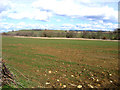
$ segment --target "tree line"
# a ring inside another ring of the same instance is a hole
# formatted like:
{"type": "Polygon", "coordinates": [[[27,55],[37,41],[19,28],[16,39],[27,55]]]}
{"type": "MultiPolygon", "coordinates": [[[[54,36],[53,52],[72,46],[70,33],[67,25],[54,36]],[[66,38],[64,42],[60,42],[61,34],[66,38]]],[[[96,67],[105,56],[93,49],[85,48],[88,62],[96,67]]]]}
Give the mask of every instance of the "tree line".
{"type": "Polygon", "coordinates": [[[115,29],[117,30],[105,32],[99,31],[96,32],[92,31],[82,31],[78,32],[76,31],[61,31],[63,32],[57,31],[53,31],[55,30],[50,31],[48,30],[34,31],[30,30],[32,31],[28,30],[30,31],[14,31],[6,33],[5,32],[1,34],[3,35],[16,36],[25,36],[40,37],[59,37],[74,38],[82,38],[97,39],[107,39],[116,40],[120,40],[120,36],[119,33],[120,33],[119,29],[115,29]]]}

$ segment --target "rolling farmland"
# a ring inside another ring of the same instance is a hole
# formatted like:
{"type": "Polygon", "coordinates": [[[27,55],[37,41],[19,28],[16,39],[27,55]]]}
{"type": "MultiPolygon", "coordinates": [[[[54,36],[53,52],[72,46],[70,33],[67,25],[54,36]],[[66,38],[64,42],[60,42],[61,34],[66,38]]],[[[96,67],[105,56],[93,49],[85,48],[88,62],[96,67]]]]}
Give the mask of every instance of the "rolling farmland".
{"type": "Polygon", "coordinates": [[[82,88],[80,87],[89,88],[93,88],[108,87],[106,88],[114,87],[118,87],[118,42],[107,41],[77,40],[66,40],[58,39],[60,40],[52,39],[45,39],[25,38],[20,38],[5,36],[3,36],[2,41],[2,50],[3,58],[6,64],[9,68],[12,73],[14,74],[16,79],[21,83],[23,87],[28,88],[55,88],[76,88],[74,87],[82,88]]]}

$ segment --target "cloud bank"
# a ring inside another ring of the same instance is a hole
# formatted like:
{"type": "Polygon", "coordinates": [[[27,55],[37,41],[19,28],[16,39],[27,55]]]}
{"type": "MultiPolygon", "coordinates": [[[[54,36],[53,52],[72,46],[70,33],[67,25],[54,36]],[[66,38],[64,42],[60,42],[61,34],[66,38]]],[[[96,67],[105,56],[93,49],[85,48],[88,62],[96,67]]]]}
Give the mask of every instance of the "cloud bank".
{"type": "Polygon", "coordinates": [[[1,31],[6,30],[22,29],[41,28],[60,29],[67,29],[65,30],[73,29],[77,30],[82,29],[96,29],[113,30],[113,29],[118,27],[117,22],[118,24],[118,12],[117,8],[116,8],[118,4],[118,0],[105,0],[107,1],[101,0],[17,0],[19,1],[13,0],[0,0],[0,29],[1,31]]]}

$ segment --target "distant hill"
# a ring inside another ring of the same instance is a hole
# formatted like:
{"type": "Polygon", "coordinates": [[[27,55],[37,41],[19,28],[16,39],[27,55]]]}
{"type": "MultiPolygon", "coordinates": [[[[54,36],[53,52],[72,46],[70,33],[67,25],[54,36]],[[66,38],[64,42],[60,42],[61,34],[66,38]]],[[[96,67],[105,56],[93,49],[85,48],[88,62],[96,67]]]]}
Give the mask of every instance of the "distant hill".
{"type": "Polygon", "coordinates": [[[44,29],[46,30],[38,29],[30,29],[28,30],[23,30],[15,31],[11,31],[7,33],[2,33],[2,35],[18,36],[25,36],[40,37],[59,37],[74,38],[82,38],[97,39],[107,39],[116,40],[120,40],[120,37],[117,32],[118,32],[118,30],[114,31],[115,32],[111,31],[96,30],[52,30],[44,29]]]}
{"type": "MultiPolygon", "coordinates": [[[[96,32],[100,31],[103,32],[107,32],[109,31],[101,30],[56,30],[44,29],[30,29],[32,30],[28,29],[27,31],[30,31],[28,30],[33,31],[40,31],[44,30],[53,31],[83,31],[96,32]]],[[[20,31],[24,31],[26,30],[18,30],[20,31]]]]}
{"type": "Polygon", "coordinates": [[[96,32],[100,31],[103,32],[108,32],[104,30],[68,30],[71,31],[85,31],[96,32]]]}

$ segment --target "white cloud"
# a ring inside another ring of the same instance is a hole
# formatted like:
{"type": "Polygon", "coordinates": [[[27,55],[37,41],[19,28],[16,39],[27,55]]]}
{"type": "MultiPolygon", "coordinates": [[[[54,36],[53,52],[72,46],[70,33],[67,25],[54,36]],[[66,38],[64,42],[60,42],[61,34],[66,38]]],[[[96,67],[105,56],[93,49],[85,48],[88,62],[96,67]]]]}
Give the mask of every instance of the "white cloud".
{"type": "Polygon", "coordinates": [[[69,30],[74,28],[75,26],[73,24],[69,24],[65,23],[66,24],[62,24],[60,28],[62,29],[69,30]]]}
{"type": "Polygon", "coordinates": [[[14,19],[22,19],[26,18],[30,19],[39,20],[48,21],[48,20],[52,15],[52,13],[45,11],[40,11],[39,9],[33,8],[32,8],[31,4],[23,3],[20,4],[15,2],[12,2],[12,0],[11,1],[10,3],[10,0],[7,0],[3,1],[5,0],[0,0],[0,20],[4,18],[4,17],[8,17],[14,19]]]}
{"type": "Polygon", "coordinates": [[[96,3],[100,3],[111,2],[119,2],[119,0],[73,0],[75,1],[87,3],[92,3],[92,2],[96,3]]]}
{"type": "Polygon", "coordinates": [[[12,23],[0,23],[0,28],[1,26],[0,30],[7,30],[14,27],[14,24],[12,23]]]}
{"type": "Polygon", "coordinates": [[[94,24],[88,24],[90,23],[86,24],[87,23],[83,24],[85,23],[79,23],[75,25],[71,24],[66,24],[68,23],[63,24],[60,26],[59,27],[54,25],[55,24],[48,24],[44,25],[37,23],[32,24],[28,23],[30,24],[24,22],[20,22],[15,24],[13,23],[0,23],[0,27],[2,27],[1,31],[2,30],[12,30],[27,29],[56,29],[71,30],[106,30],[104,29],[110,30],[111,29],[112,30],[118,27],[118,24],[108,23],[104,23],[104,25],[98,23],[94,24]]]}
{"type": "Polygon", "coordinates": [[[9,9],[10,7],[11,9],[11,4],[10,0],[0,0],[0,13],[3,11],[5,11],[9,9]]]}
{"type": "MultiPolygon", "coordinates": [[[[93,1],[95,5],[99,3],[95,1],[105,2],[108,2],[106,1],[94,0],[94,1],[88,0],[38,0],[34,2],[33,3],[28,5],[26,3],[21,4],[10,2],[10,0],[1,0],[0,3],[0,10],[4,11],[3,7],[4,8],[11,6],[12,9],[5,12],[0,15],[1,16],[8,16],[9,18],[18,19],[28,18],[30,19],[41,20],[48,21],[49,17],[51,17],[53,13],[60,15],[72,16],[70,17],[75,18],[82,18],[84,17],[88,19],[89,20],[104,20],[117,21],[118,17],[118,12],[113,9],[113,8],[106,6],[101,6],[103,7],[97,6],[90,6],[88,5],[93,5],[93,1]],[[6,2],[8,3],[5,3],[6,2]]],[[[113,2],[113,0],[110,0],[110,2],[113,2]]]]}
{"type": "Polygon", "coordinates": [[[58,19],[55,21],[59,22],[62,20],[58,19]]]}
{"type": "Polygon", "coordinates": [[[76,24],[76,27],[85,28],[92,27],[92,25],[90,24],[85,24],[81,23],[83,24],[76,24]]]}
{"type": "Polygon", "coordinates": [[[83,24],[85,23],[80,24],[82,23],[76,24],[76,28],[77,27],[81,29],[89,29],[94,30],[98,29],[99,30],[103,30],[107,29],[110,30],[111,29],[112,30],[118,27],[118,24],[108,23],[95,22],[91,23],[85,24],[87,23],[83,24]]]}
{"type": "Polygon", "coordinates": [[[118,24],[108,23],[104,23],[104,26],[108,27],[113,29],[118,28],[118,24]]]}
{"type": "Polygon", "coordinates": [[[4,18],[7,14],[10,9],[11,9],[12,5],[11,1],[9,0],[0,0],[0,21],[6,20],[4,18]]]}
{"type": "Polygon", "coordinates": [[[103,20],[99,20],[98,22],[102,24],[103,24],[103,20]]]}
{"type": "Polygon", "coordinates": [[[92,2],[119,2],[119,0],[92,0],[92,2]]]}
{"type": "Polygon", "coordinates": [[[49,17],[53,16],[52,15],[51,13],[45,11],[41,11],[37,9],[34,9],[32,12],[32,13],[28,11],[21,12],[13,13],[15,12],[11,13],[8,13],[8,15],[6,15],[10,18],[17,19],[24,19],[25,18],[37,20],[41,20],[48,21],[49,17]]]}
{"type": "MultiPolygon", "coordinates": [[[[76,21],[75,17],[76,18],[82,22],[82,20],[85,20],[86,23],[85,24],[81,23],[83,24],[80,23],[76,25],[71,24],[67,24],[67,23],[60,26],[57,26],[57,23],[56,25],[57,27],[61,27],[63,29],[99,29],[99,28],[103,29],[108,28],[114,28],[118,27],[117,24],[113,24],[113,22],[117,22],[118,20],[118,13],[112,6],[102,5],[101,7],[99,3],[110,2],[118,2],[118,0],[105,0],[107,1],[99,0],[21,0],[18,1],[22,3],[17,3],[16,0],[0,0],[0,22],[4,21],[5,22],[9,22],[9,20],[18,19],[20,20],[26,18],[30,21],[34,20],[38,20],[47,21],[55,15],[60,15],[72,17],[71,18],[66,18],[66,23],[69,19],[72,21],[70,22],[76,21]],[[10,19],[7,21],[8,17],[10,19]],[[87,21],[89,22],[86,22],[87,21]]],[[[22,21],[22,22],[17,23],[13,24],[7,23],[0,23],[0,27],[3,29],[9,29],[16,28],[14,29],[31,28],[57,28],[53,25],[49,25],[51,24],[46,25],[42,25],[37,23],[33,24],[30,22],[30,24],[28,24],[22,21]]],[[[62,23],[63,18],[56,18],[57,16],[55,17],[57,22],[61,22],[62,23]]]]}
{"type": "MultiPolygon", "coordinates": [[[[89,19],[95,19],[95,20],[99,19],[112,20],[110,19],[115,20],[113,19],[117,20],[118,16],[117,11],[116,12],[113,8],[106,6],[101,7],[99,6],[94,7],[92,6],[88,6],[88,5],[93,3],[92,1],[91,3],[91,0],[38,0],[36,1],[32,4],[34,8],[40,8],[38,9],[42,10],[40,9],[53,12],[57,14],[62,15],[72,16],[73,18],[76,17],[85,17],[85,16],[89,19]],[[85,3],[87,4],[82,4],[85,3]]],[[[98,4],[99,3],[95,2],[94,3],[94,4],[98,4]]],[[[95,1],[96,1],[97,0],[93,0],[95,1]]],[[[112,0],[111,1],[112,3],[112,0]]]]}

